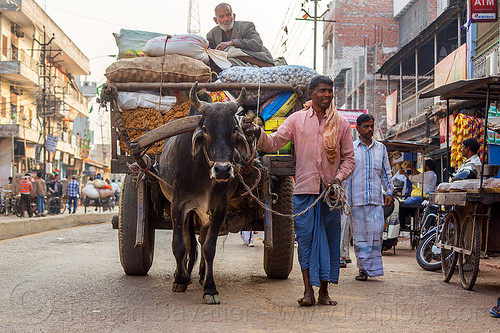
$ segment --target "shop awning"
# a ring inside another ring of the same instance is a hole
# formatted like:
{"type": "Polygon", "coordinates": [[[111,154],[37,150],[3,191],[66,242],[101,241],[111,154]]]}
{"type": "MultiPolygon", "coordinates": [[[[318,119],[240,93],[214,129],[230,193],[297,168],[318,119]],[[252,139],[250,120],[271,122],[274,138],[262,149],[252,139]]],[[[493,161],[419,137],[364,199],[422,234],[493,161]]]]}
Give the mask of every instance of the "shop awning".
{"type": "Polygon", "coordinates": [[[420,99],[440,96],[441,100],[453,99],[464,100],[486,100],[488,85],[490,89],[489,96],[490,100],[496,100],[500,99],[500,76],[491,76],[489,77],[463,80],[444,85],[420,95],[420,99]]]}
{"type": "Polygon", "coordinates": [[[402,152],[413,153],[417,152],[419,153],[426,154],[434,150],[439,148],[439,146],[409,141],[387,140],[383,140],[379,141],[386,146],[388,152],[393,152],[397,151],[402,152]]]}

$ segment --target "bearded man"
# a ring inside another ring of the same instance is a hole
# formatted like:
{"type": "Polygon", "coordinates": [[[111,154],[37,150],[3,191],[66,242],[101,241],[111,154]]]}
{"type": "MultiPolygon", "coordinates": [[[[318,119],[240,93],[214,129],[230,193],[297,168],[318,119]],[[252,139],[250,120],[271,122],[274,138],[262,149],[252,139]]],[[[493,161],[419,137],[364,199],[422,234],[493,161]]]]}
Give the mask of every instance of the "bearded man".
{"type": "Polygon", "coordinates": [[[263,43],[253,23],[246,21],[235,21],[235,16],[230,5],[226,3],[221,3],[215,7],[215,14],[214,21],[217,25],[207,34],[207,38],[210,48],[228,52],[228,59],[233,65],[240,66],[245,66],[268,67],[274,66],[274,62],[271,54],[268,49],[263,46],[263,43]]]}

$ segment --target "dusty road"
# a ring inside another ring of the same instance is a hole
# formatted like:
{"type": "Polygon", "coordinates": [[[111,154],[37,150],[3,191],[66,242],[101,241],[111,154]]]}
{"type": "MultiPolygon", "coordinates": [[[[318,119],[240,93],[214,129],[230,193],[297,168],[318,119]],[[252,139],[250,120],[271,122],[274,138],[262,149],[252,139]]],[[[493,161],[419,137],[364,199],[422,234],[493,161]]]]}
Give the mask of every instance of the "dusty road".
{"type": "Polygon", "coordinates": [[[467,292],[459,286],[458,276],[454,276],[450,284],[441,283],[441,274],[423,271],[416,263],[413,250],[405,249],[406,241],[399,245],[396,255],[384,255],[385,277],[365,282],[355,281],[356,269],[354,263],[342,270],[340,285],[330,287],[332,296],[340,303],[335,307],[317,306],[306,308],[298,307],[296,301],[303,291],[300,273],[297,263],[288,280],[267,280],[262,267],[263,245],[259,240],[253,249],[242,245],[238,235],[219,238],[215,267],[215,277],[221,297],[221,305],[204,305],[202,299],[202,287],[193,283],[185,293],[171,293],[174,262],[170,249],[171,232],[158,230],[154,263],[147,277],[131,277],[124,275],[119,261],[116,230],[112,230],[110,223],[55,231],[8,240],[0,241],[0,282],[0,332],[7,332],[232,332],[298,332],[500,332],[500,320],[489,317],[488,312],[500,294],[500,270],[483,264],[474,292],[467,292]]]}

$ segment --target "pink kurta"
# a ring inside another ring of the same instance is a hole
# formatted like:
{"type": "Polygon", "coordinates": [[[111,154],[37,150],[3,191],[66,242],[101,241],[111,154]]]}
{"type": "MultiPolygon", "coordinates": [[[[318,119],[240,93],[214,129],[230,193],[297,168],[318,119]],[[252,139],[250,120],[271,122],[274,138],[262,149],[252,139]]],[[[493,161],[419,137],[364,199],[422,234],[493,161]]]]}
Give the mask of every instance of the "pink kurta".
{"type": "Polygon", "coordinates": [[[334,163],[330,162],[325,153],[323,145],[323,130],[326,120],[326,116],[319,121],[317,116],[312,107],[296,112],[289,116],[280,126],[277,131],[269,135],[262,131],[257,144],[259,148],[266,152],[274,152],[278,150],[293,139],[295,147],[296,167],[296,182],[294,194],[319,194],[320,190],[320,184],[327,185],[337,178],[342,181],[348,178],[354,169],[355,163],[352,135],[348,121],[342,116],[340,116],[340,128],[338,134],[338,154],[334,163]]]}

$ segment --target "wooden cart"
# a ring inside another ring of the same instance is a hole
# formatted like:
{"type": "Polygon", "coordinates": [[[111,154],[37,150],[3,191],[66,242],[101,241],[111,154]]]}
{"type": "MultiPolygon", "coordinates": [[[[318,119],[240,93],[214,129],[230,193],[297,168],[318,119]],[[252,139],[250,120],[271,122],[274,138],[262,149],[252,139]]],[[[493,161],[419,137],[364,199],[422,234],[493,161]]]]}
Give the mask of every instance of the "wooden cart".
{"type": "MultiPolygon", "coordinates": [[[[452,206],[452,211],[447,215],[441,235],[437,235],[436,245],[441,248],[441,261],[444,280],[446,283],[451,279],[458,261],[461,284],[464,289],[472,290],[476,281],[479,270],[480,257],[486,255],[488,250],[500,251],[500,194],[486,193],[483,188],[483,180],[486,175],[484,161],[480,173],[480,184],[478,193],[459,192],[451,193],[437,193],[431,194],[429,200],[431,204],[452,206]]],[[[442,86],[421,95],[420,98],[427,98],[440,96],[440,100],[446,100],[447,132],[447,146],[448,156],[450,156],[449,135],[450,100],[469,100],[479,102],[485,102],[485,111],[483,152],[486,150],[488,119],[487,114],[491,101],[500,102],[500,76],[482,78],[459,81],[442,86]]],[[[450,168],[448,159],[447,175],[450,168]]]]}
{"type": "MultiPolygon", "coordinates": [[[[160,189],[154,168],[150,163],[158,156],[145,154],[149,147],[170,137],[195,130],[201,115],[189,116],[175,120],[147,132],[134,140],[129,139],[117,102],[117,91],[136,91],[140,90],[161,91],[165,94],[169,91],[190,90],[194,83],[108,83],[103,86],[100,99],[101,106],[111,106],[111,150],[112,154],[111,169],[113,173],[126,173],[119,204],[119,217],[114,217],[112,223],[119,232],[120,259],[125,273],[129,275],[144,275],[148,273],[153,261],[155,229],[172,229],[172,221],[167,208],[170,204],[160,189]],[[118,140],[127,143],[129,154],[118,151],[118,140]],[[135,171],[130,167],[134,164],[138,166],[135,171]]],[[[251,202],[250,195],[242,199],[250,202],[243,208],[228,209],[224,223],[220,233],[237,232],[244,230],[264,230],[264,270],[269,278],[287,278],[293,265],[294,241],[293,218],[273,215],[251,202]]],[[[286,214],[293,213],[293,176],[295,172],[295,161],[292,155],[284,155],[278,156],[266,155],[260,158],[261,176],[255,185],[255,191],[268,207],[286,214]]],[[[298,95],[295,110],[302,108],[304,93],[307,87],[288,84],[270,84],[200,83],[197,88],[212,91],[238,91],[243,87],[249,90],[293,91],[298,95]]]]}

